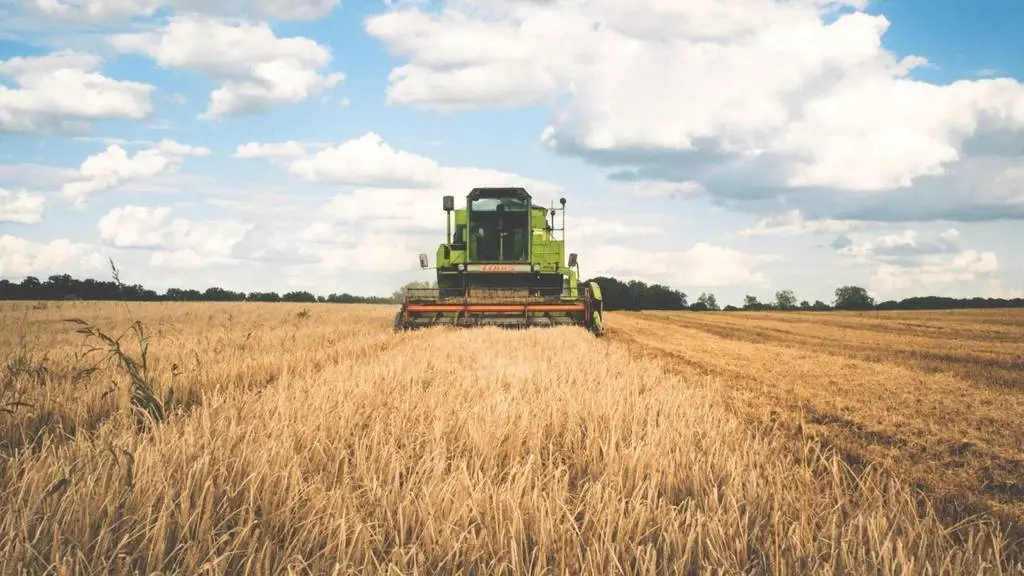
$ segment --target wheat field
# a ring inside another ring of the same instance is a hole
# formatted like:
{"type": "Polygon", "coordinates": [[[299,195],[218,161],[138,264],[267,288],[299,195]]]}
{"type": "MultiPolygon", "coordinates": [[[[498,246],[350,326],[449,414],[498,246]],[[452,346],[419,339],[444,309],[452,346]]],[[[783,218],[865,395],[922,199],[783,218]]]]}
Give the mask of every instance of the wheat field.
{"type": "Polygon", "coordinates": [[[341,574],[345,573],[628,574],[1024,574],[1020,539],[1024,378],[1021,374],[1024,315],[1004,312],[871,315],[609,313],[605,339],[569,327],[524,331],[435,329],[394,335],[389,328],[395,307],[333,304],[0,302],[0,572],[7,574],[341,574]],[[99,363],[122,334],[137,320],[147,336],[144,364],[136,332],[128,331],[109,362],[99,363]]]}

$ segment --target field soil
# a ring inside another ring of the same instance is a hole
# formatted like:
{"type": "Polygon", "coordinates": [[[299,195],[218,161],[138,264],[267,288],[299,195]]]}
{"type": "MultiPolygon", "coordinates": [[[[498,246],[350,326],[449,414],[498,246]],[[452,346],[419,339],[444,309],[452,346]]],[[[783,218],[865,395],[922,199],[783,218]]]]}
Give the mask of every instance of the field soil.
{"type": "Polygon", "coordinates": [[[334,574],[338,573],[653,574],[1023,574],[1021,524],[1024,519],[1024,313],[1005,311],[861,314],[683,313],[610,313],[605,339],[571,327],[524,331],[435,329],[393,334],[391,306],[317,304],[6,302],[0,313],[0,573],[334,574]]]}

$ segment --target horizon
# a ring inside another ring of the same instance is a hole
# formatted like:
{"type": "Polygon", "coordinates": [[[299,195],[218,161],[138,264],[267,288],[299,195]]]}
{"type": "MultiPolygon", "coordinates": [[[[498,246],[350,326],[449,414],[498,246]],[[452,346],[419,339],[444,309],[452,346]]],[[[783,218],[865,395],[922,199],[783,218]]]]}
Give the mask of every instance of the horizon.
{"type": "MultiPolygon", "coordinates": [[[[952,297],[922,293],[899,299],[879,300],[871,296],[864,287],[851,285],[835,287],[832,299],[802,298],[789,291],[794,308],[786,308],[779,299],[783,290],[773,295],[747,294],[741,302],[722,302],[713,291],[692,294],[667,285],[640,283],[639,310],[689,310],[706,297],[718,307],[694,311],[706,312],[738,310],[745,311],[819,312],[845,310],[838,305],[840,290],[846,288],[863,290],[873,300],[869,308],[847,308],[853,311],[888,311],[955,310],[978,307],[965,305],[978,300],[989,303],[995,301],[1007,304],[1006,308],[1019,308],[1024,306],[1024,297],[986,297],[980,296],[952,297]],[[667,290],[679,294],[682,299],[682,308],[647,307],[650,292],[658,289],[667,290]],[[753,308],[747,309],[747,296],[754,296],[753,308]],[[945,301],[945,306],[937,306],[935,300],[945,301]],[[934,301],[928,306],[921,305],[924,300],[934,301]],[[825,309],[818,309],[818,305],[824,305],[825,309]]],[[[54,274],[47,278],[27,277],[20,283],[11,283],[10,286],[23,286],[27,278],[34,278],[42,285],[49,284],[54,277],[64,277],[72,282],[92,281],[102,285],[112,285],[121,290],[127,288],[133,293],[150,291],[160,301],[169,301],[223,303],[237,300],[222,300],[205,295],[210,291],[242,297],[244,301],[256,303],[307,303],[362,304],[400,303],[395,296],[410,285],[398,287],[389,295],[369,295],[345,292],[320,293],[301,290],[283,292],[250,290],[232,290],[217,286],[177,286],[158,291],[141,284],[129,284],[120,280],[120,271],[111,261],[112,275],[106,280],[91,277],[77,278],[68,274],[54,274]],[[194,292],[199,298],[175,298],[170,292],[194,292]],[[307,296],[313,300],[300,299],[307,296]]],[[[119,299],[82,297],[73,293],[58,297],[23,298],[6,296],[3,291],[9,280],[0,277],[0,301],[61,301],[65,300],[86,301],[150,301],[145,298],[132,297],[119,299]]],[[[627,309],[611,303],[610,286],[601,286],[605,292],[603,306],[611,311],[627,309]]],[[[585,279],[586,281],[610,280],[624,287],[631,281],[603,276],[585,279]]],[[[408,284],[427,284],[431,282],[414,282],[408,284]]],[[[1001,307],[982,306],[989,309],[1001,307]]]]}
{"type": "Polygon", "coordinates": [[[475,186],[523,186],[542,204],[567,197],[567,252],[578,252],[583,279],[603,276],[669,286],[694,300],[704,291],[737,306],[748,293],[766,302],[779,290],[793,290],[798,300],[830,302],[835,286],[863,286],[879,302],[917,296],[1024,298],[1024,263],[1014,248],[1024,244],[1024,63],[1013,57],[1023,4],[999,0],[972,9],[914,1],[819,0],[698,2],[676,7],[650,1],[624,6],[605,0],[574,3],[503,0],[308,0],[290,5],[272,0],[240,0],[213,8],[191,0],[22,0],[0,15],[0,279],[109,277],[108,257],[117,262],[124,282],[159,291],[218,286],[231,291],[386,296],[408,282],[435,280],[416,260],[445,240],[441,196],[454,194],[458,206],[475,186]]]}

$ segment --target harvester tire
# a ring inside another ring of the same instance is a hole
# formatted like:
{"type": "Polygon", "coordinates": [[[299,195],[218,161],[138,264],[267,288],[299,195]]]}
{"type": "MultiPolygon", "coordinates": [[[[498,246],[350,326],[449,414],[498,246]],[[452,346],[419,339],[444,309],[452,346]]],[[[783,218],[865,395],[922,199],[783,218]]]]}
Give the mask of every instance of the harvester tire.
{"type": "Polygon", "coordinates": [[[393,322],[393,331],[396,333],[403,331],[402,318],[402,312],[400,311],[396,313],[393,322]]]}
{"type": "Polygon", "coordinates": [[[604,331],[603,324],[600,311],[595,310],[592,316],[591,329],[592,333],[596,336],[602,336],[604,331]]]}

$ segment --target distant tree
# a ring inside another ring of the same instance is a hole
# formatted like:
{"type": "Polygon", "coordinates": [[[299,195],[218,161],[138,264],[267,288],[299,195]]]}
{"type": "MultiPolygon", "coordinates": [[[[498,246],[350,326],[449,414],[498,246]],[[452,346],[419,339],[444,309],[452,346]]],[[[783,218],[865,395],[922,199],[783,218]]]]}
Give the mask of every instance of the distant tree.
{"type": "Polygon", "coordinates": [[[698,301],[689,306],[690,310],[698,312],[708,311],[709,309],[706,303],[698,301]]]}
{"type": "Polygon", "coordinates": [[[775,305],[780,310],[787,311],[794,310],[797,306],[797,300],[792,290],[787,289],[776,292],[776,300],[775,305]]]}
{"type": "Polygon", "coordinates": [[[668,310],[677,310],[685,308],[686,304],[686,294],[672,289],[664,285],[657,284],[641,288],[639,294],[639,300],[643,309],[668,310]]]}
{"type": "Polygon", "coordinates": [[[391,299],[395,302],[400,302],[404,301],[406,291],[409,289],[437,289],[438,287],[437,282],[421,281],[412,281],[404,285],[396,291],[392,293],[391,299]]]}
{"type": "Polygon", "coordinates": [[[816,300],[813,305],[810,306],[813,311],[826,311],[830,310],[830,306],[820,300],[816,300]]]}
{"type": "Polygon", "coordinates": [[[609,277],[595,277],[585,282],[593,281],[598,284],[601,290],[604,308],[608,310],[683,310],[687,308],[687,295],[683,292],[658,284],[649,286],[642,281],[632,280],[625,282],[609,277]]]}
{"type": "Polygon", "coordinates": [[[235,292],[218,287],[209,287],[203,294],[203,299],[213,301],[241,301],[245,300],[245,293],[235,292]]]}
{"type": "Polygon", "coordinates": [[[247,300],[255,302],[277,302],[281,301],[281,297],[275,292],[252,292],[247,296],[247,300]]]}
{"type": "Polygon", "coordinates": [[[716,311],[720,310],[720,308],[716,298],[713,293],[702,293],[698,299],[698,303],[703,304],[706,310],[716,311]]]}
{"type": "Polygon", "coordinates": [[[287,302],[301,302],[312,303],[316,302],[316,297],[312,294],[306,291],[295,291],[284,294],[281,298],[281,300],[287,302]]]}
{"type": "Polygon", "coordinates": [[[764,305],[760,302],[756,296],[750,295],[745,295],[744,300],[743,309],[755,311],[764,309],[764,305]]]}
{"type": "Polygon", "coordinates": [[[811,309],[811,307],[810,303],[806,300],[802,300],[800,303],[799,308],[803,311],[807,311],[811,309]]]}
{"type": "Polygon", "coordinates": [[[864,288],[857,286],[844,286],[835,289],[834,309],[839,310],[869,310],[874,308],[875,303],[874,299],[870,296],[864,288]]]}
{"type": "Polygon", "coordinates": [[[196,301],[200,301],[204,299],[204,295],[195,289],[187,289],[183,291],[186,300],[196,301]]]}
{"type": "Polygon", "coordinates": [[[724,307],[723,311],[728,312],[738,311],[741,309],[731,304],[724,307]]]}

